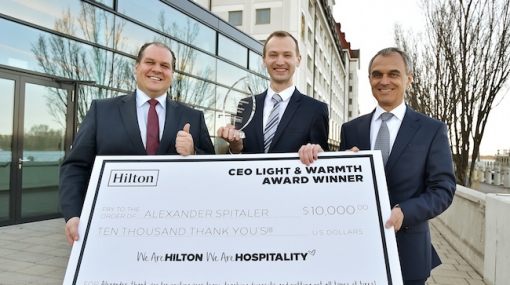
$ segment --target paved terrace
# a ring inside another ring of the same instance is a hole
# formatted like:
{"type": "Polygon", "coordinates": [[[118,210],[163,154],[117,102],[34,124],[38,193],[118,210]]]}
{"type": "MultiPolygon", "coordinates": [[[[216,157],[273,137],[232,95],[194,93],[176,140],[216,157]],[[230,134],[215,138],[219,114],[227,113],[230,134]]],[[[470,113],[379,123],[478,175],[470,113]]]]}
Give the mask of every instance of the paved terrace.
{"type": "MultiPolygon", "coordinates": [[[[64,234],[64,219],[51,220],[4,227],[0,227],[0,285],[56,284],[62,284],[70,252],[70,248],[64,234]]],[[[485,285],[481,277],[445,240],[435,227],[431,227],[432,240],[442,260],[443,264],[432,271],[432,275],[426,283],[430,285],[485,285]]]]}

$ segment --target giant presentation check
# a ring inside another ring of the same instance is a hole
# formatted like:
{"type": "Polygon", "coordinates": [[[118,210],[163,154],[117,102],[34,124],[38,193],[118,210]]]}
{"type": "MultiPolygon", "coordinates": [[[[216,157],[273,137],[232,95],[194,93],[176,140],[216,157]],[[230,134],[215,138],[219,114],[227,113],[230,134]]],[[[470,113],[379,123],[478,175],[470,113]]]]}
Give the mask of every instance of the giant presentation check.
{"type": "Polygon", "coordinates": [[[384,225],[391,212],[380,152],[356,152],[323,153],[310,167],[302,164],[296,154],[226,155],[182,157],[178,156],[125,156],[97,157],[91,178],[79,226],[80,239],[73,247],[63,284],[111,285],[115,284],[222,285],[366,285],[402,284],[400,268],[393,229],[385,229],[384,225]]]}

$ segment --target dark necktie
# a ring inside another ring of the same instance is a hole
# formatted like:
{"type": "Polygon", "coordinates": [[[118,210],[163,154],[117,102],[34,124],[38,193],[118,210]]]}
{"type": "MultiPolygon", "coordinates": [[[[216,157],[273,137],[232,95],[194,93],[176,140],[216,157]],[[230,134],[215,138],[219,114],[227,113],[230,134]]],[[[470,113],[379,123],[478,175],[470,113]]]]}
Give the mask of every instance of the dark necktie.
{"type": "Polygon", "coordinates": [[[268,118],[264,131],[264,145],[265,153],[267,153],[269,149],[276,130],[279,122],[279,107],[280,103],[282,100],[281,96],[278,94],[274,94],[272,98],[272,100],[274,103],[273,107],[268,118]]]}
{"type": "Polygon", "coordinates": [[[381,121],[382,119],[381,125],[379,131],[377,135],[376,141],[374,146],[374,150],[381,150],[384,165],[386,166],[387,161],[390,153],[390,136],[388,127],[386,123],[386,121],[392,118],[393,114],[388,112],[385,112],[380,115],[381,121]]]}
{"type": "Polygon", "coordinates": [[[154,99],[150,99],[148,102],[150,106],[148,114],[147,129],[146,151],[148,155],[155,155],[157,152],[160,144],[159,135],[159,122],[158,115],[156,111],[156,105],[160,102],[154,99]]]}

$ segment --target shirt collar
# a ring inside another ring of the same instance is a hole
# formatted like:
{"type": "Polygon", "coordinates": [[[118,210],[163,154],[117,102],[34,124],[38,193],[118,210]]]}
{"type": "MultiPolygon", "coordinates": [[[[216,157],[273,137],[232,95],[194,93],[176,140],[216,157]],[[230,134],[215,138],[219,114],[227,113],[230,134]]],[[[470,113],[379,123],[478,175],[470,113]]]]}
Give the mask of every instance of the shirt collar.
{"type": "MultiPolygon", "coordinates": [[[[395,117],[401,121],[402,121],[405,115],[406,111],[406,106],[404,100],[402,103],[392,110],[390,111],[394,116],[395,117]]],[[[378,105],[377,105],[373,116],[374,120],[376,120],[380,119],[380,115],[385,112],[388,112],[378,105]]]]}
{"type": "MultiPolygon", "coordinates": [[[[152,99],[142,91],[141,90],[137,88],[136,91],[136,101],[137,107],[141,107],[144,104],[149,100],[152,99]]],[[[158,100],[163,109],[166,109],[166,93],[162,94],[154,99],[158,100]]]]}
{"type": "MultiPolygon", "coordinates": [[[[296,88],[294,84],[286,89],[278,93],[282,99],[282,101],[288,101],[289,99],[293,94],[296,88]]],[[[274,91],[273,91],[269,86],[266,97],[267,98],[271,99],[273,95],[277,93],[274,91]]]]}

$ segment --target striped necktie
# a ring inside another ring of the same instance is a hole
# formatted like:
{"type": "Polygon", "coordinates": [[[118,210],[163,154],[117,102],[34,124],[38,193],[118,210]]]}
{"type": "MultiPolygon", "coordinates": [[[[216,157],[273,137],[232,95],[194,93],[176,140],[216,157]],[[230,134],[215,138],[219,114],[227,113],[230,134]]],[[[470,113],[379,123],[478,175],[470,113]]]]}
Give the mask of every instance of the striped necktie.
{"type": "Polygon", "coordinates": [[[268,153],[271,143],[278,125],[279,121],[279,111],[280,103],[282,100],[281,96],[278,94],[274,94],[272,98],[272,100],[274,103],[273,107],[271,111],[266,125],[264,131],[264,147],[265,153],[268,153]]]}

